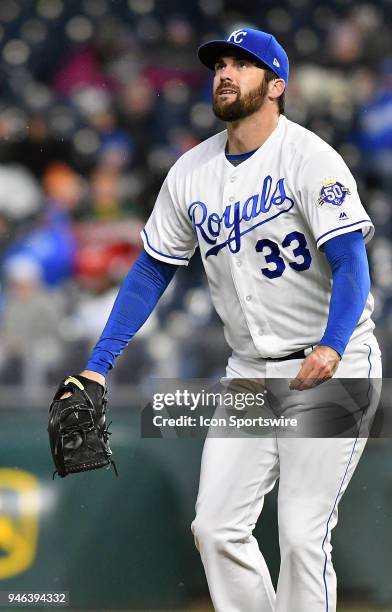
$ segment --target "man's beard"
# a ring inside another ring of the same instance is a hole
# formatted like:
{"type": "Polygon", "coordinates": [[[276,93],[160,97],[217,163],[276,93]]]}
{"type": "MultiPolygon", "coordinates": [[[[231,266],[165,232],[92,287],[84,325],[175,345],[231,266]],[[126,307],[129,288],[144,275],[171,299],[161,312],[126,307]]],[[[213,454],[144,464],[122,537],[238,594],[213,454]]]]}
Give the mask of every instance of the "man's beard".
{"type": "Polygon", "coordinates": [[[224,102],[220,100],[218,92],[225,88],[229,89],[231,85],[219,86],[213,97],[213,112],[218,118],[226,122],[233,122],[248,117],[260,109],[265,99],[267,92],[268,84],[263,77],[263,80],[259,87],[242,96],[239,92],[235,101],[231,103],[224,102]]]}

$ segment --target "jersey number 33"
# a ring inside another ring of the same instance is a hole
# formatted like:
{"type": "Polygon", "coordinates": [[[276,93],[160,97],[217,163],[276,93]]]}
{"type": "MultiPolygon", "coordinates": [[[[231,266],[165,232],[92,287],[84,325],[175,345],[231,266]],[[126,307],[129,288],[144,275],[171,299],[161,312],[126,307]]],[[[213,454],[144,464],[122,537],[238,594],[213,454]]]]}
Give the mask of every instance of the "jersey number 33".
{"type": "MultiPolygon", "coordinates": [[[[265,261],[268,265],[260,269],[263,275],[270,279],[278,278],[283,274],[286,268],[285,262],[282,256],[279,244],[269,239],[259,239],[256,245],[256,251],[264,255],[265,261]]],[[[288,263],[289,267],[298,272],[301,272],[309,269],[312,260],[310,252],[307,247],[306,237],[298,231],[292,231],[282,240],[282,248],[292,248],[292,254],[296,260],[288,263]]]]}

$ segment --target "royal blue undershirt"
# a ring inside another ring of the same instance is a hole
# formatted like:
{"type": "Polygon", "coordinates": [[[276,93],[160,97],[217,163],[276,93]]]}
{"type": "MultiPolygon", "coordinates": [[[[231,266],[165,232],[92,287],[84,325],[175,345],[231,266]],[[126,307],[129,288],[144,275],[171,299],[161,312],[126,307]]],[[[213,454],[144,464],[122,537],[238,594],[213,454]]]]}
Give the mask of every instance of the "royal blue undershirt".
{"type": "Polygon", "coordinates": [[[328,322],[323,336],[319,344],[332,347],[342,356],[352,334],[363,312],[370,289],[370,280],[367,256],[362,231],[356,231],[329,239],[322,247],[331,268],[333,284],[330,301],[328,322]]]}
{"type": "Polygon", "coordinates": [[[115,360],[148,318],[165,290],[169,284],[179,266],[162,262],[150,256],[147,252],[143,250],[126,277],[120,289],[105,327],[98,342],[92,352],[87,364],[86,369],[98,372],[106,376],[109,370],[113,367],[115,360]]]}
{"type": "MultiPolygon", "coordinates": [[[[179,266],[162,262],[152,257],[143,250],[125,279],[121,287],[106,325],[98,342],[92,352],[85,369],[99,372],[105,376],[113,366],[116,358],[122,351],[148,318],[163,293],[169,284],[179,266]]],[[[362,232],[352,232],[331,239],[324,244],[323,249],[332,271],[333,284],[327,325],[323,336],[319,344],[329,346],[342,355],[358,321],[364,309],[370,288],[369,269],[362,232]]]]}

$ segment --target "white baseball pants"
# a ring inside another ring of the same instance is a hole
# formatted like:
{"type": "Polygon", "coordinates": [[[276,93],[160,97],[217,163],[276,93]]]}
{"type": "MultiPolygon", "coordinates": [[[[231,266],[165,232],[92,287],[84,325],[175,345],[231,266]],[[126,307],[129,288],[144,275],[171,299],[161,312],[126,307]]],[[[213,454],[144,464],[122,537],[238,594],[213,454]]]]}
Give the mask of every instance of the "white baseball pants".
{"type": "MultiPolygon", "coordinates": [[[[212,437],[208,436],[203,451],[199,491],[192,529],[203,563],[214,608],[218,612],[336,612],[336,577],[331,559],[331,532],[337,523],[339,502],[346,489],[366,444],[366,438],[298,438],[212,437]],[[275,592],[266,563],[252,533],[263,506],[264,496],[272,490],[279,477],[278,515],[281,562],[278,584],[275,592]]],[[[381,378],[381,366],[380,353],[376,339],[372,335],[365,342],[348,347],[335,376],[341,378],[381,378]]],[[[288,360],[280,362],[268,362],[262,359],[245,361],[234,356],[229,361],[227,372],[228,378],[293,378],[299,371],[302,360],[288,360]]],[[[306,391],[298,392],[298,402],[306,402],[306,391]]]]}

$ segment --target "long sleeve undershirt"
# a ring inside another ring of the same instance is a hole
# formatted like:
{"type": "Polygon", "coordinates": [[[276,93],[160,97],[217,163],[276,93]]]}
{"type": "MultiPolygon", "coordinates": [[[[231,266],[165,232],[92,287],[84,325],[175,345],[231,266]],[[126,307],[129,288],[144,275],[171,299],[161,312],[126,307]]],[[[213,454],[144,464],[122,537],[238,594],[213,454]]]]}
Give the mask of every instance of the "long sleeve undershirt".
{"type": "Polygon", "coordinates": [[[105,376],[113,366],[116,359],[148,318],[173,277],[179,266],[162,262],[150,256],[144,249],[124,280],[114,304],[108,320],[99,340],[93,350],[87,364],[86,369],[98,372],[105,376]]]}
{"type": "Polygon", "coordinates": [[[328,322],[323,337],[318,344],[328,346],[334,349],[342,356],[353,332],[363,312],[370,289],[370,280],[367,256],[364,242],[361,231],[356,231],[335,237],[325,243],[324,251],[332,271],[332,279],[333,283],[330,301],[328,322]]]}

